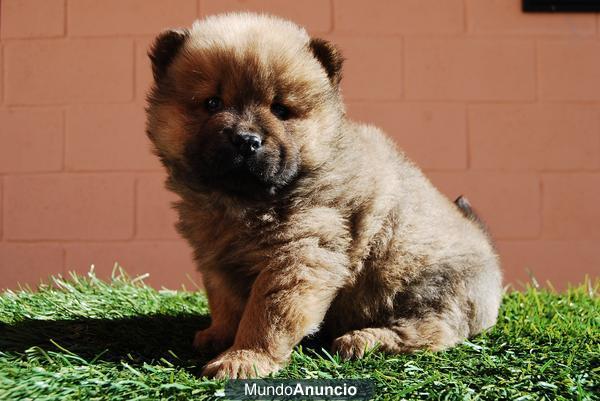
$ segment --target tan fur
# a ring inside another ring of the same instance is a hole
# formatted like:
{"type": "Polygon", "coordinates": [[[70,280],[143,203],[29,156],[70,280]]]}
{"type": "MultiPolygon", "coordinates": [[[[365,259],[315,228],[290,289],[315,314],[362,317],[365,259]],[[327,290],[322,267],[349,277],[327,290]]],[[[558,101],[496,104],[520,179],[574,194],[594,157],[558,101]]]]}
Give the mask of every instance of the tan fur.
{"type": "Polygon", "coordinates": [[[285,364],[294,346],[306,335],[319,331],[332,340],[333,350],[346,358],[361,357],[366,349],[379,345],[382,351],[393,353],[422,349],[441,350],[495,324],[501,295],[501,278],[498,261],[490,240],[479,224],[437,191],[415,165],[377,128],[353,123],[346,118],[339,87],[341,56],[332,44],[311,39],[304,30],[291,23],[273,17],[244,14],[231,14],[198,21],[189,31],[169,31],[158,37],[152,53],[156,83],[149,97],[147,132],[170,175],[166,185],[180,196],[178,229],[191,245],[206,288],[213,319],[211,327],[196,334],[195,347],[222,352],[206,366],[204,374],[217,377],[247,377],[272,373],[285,364]],[[261,134],[264,145],[256,159],[239,161],[225,136],[249,131],[261,134]],[[272,113],[273,102],[282,102],[292,111],[289,119],[276,118],[272,113]],[[223,100],[223,109],[213,113],[205,110],[205,99],[218,95],[223,100]]]}

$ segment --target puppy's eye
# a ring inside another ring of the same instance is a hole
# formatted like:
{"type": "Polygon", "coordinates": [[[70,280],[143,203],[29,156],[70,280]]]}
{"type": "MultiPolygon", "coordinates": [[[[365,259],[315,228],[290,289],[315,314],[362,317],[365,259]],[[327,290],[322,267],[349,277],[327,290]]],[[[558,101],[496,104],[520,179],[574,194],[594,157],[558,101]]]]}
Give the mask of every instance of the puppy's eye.
{"type": "Polygon", "coordinates": [[[218,111],[222,109],[223,105],[223,103],[222,99],[216,96],[209,98],[205,101],[205,107],[208,112],[213,113],[218,111]]]}
{"type": "Polygon", "coordinates": [[[271,106],[271,111],[275,116],[281,120],[286,120],[290,117],[291,113],[289,108],[284,105],[280,103],[273,103],[271,106]]]}

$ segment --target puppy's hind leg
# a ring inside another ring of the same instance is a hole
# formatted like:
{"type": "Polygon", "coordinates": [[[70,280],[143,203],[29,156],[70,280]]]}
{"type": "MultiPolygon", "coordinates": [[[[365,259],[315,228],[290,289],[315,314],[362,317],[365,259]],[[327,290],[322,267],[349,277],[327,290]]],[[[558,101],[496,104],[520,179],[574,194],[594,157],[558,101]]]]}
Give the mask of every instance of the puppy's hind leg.
{"type": "Polygon", "coordinates": [[[391,354],[404,353],[410,353],[422,349],[437,351],[447,348],[459,342],[465,337],[449,324],[442,316],[432,316],[422,318],[407,318],[399,319],[386,327],[365,328],[349,332],[335,339],[332,346],[332,351],[338,353],[344,360],[362,358],[365,352],[376,347],[383,352],[391,354]]]}

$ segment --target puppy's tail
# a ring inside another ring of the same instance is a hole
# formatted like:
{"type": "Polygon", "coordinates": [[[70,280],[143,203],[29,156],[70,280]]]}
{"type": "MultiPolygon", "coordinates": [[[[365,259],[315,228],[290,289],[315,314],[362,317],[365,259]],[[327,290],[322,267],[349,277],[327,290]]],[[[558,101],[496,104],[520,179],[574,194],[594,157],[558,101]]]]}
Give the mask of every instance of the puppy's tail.
{"type": "Polygon", "coordinates": [[[467,198],[461,195],[454,201],[455,204],[464,216],[478,225],[489,238],[490,236],[489,231],[486,225],[475,212],[467,198]]]}

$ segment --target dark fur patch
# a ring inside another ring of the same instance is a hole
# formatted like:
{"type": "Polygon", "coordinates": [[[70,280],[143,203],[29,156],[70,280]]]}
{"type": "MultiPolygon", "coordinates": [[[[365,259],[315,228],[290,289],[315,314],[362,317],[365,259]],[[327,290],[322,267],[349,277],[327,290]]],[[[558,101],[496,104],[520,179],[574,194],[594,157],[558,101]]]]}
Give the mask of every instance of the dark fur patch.
{"type": "Polygon", "coordinates": [[[325,69],[330,80],[334,86],[338,86],[342,77],[342,67],[344,59],[341,53],[336,46],[325,40],[318,38],[314,38],[310,40],[309,46],[313,54],[325,69]]]}
{"type": "Polygon", "coordinates": [[[394,307],[397,318],[421,318],[432,313],[439,314],[449,305],[448,299],[455,299],[456,286],[460,279],[460,274],[455,271],[452,266],[442,264],[439,266],[430,266],[413,282],[406,286],[406,289],[396,294],[394,298],[394,307]]]}
{"type": "Polygon", "coordinates": [[[462,195],[460,195],[454,202],[463,215],[468,219],[474,222],[489,236],[489,231],[486,225],[483,221],[477,214],[471,205],[467,198],[462,195]]]}
{"type": "Polygon", "coordinates": [[[188,30],[169,30],[159,34],[151,48],[148,55],[152,63],[152,68],[154,79],[155,81],[159,81],[165,74],[168,67],[181,48],[189,34],[188,30]]]}

